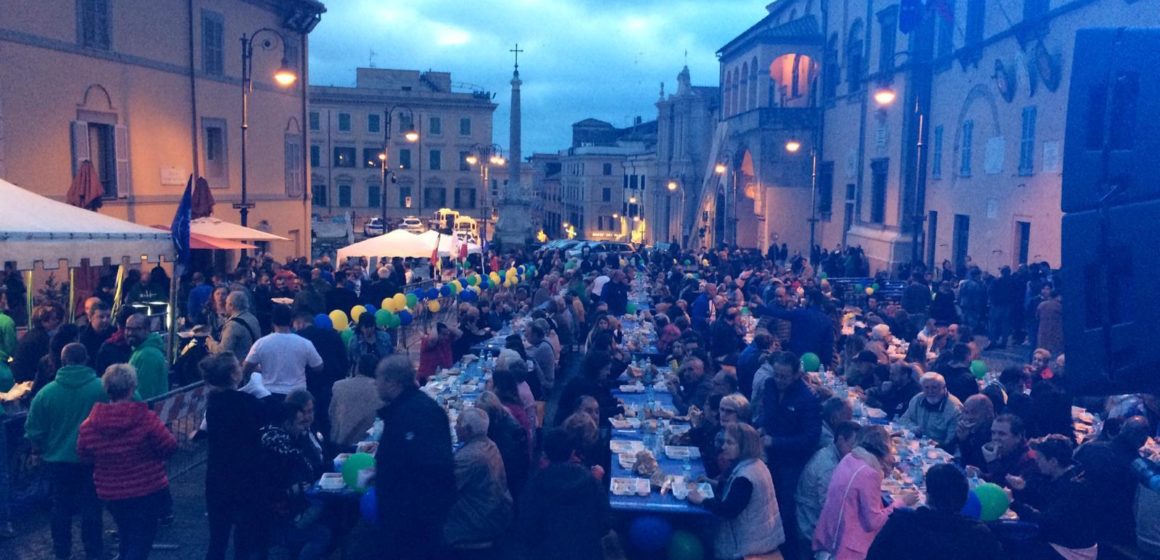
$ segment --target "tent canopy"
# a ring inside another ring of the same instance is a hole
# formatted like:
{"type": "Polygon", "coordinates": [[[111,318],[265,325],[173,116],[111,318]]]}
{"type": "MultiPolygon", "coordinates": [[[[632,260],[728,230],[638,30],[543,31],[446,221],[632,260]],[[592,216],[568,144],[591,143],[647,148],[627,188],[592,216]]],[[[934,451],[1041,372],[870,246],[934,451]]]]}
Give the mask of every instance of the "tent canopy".
{"type": "Polygon", "coordinates": [[[190,225],[191,234],[195,234],[200,236],[239,241],[286,241],[286,238],[258,230],[223,221],[219,219],[210,217],[205,217],[191,220],[190,225]]]}
{"type": "MultiPolygon", "coordinates": [[[[437,243],[439,247],[438,255],[443,256],[451,256],[454,242],[449,234],[440,236],[437,232],[429,231],[417,235],[401,229],[396,229],[382,236],[374,237],[345,247],[338,250],[338,258],[340,262],[352,257],[361,257],[370,258],[377,257],[430,258],[437,243]]],[[[481,249],[479,245],[468,244],[468,253],[480,253],[481,249]]]]}
{"type": "Polygon", "coordinates": [[[401,229],[397,229],[383,235],[367,239],[340,249],[337,254],[340,262],[352,257],[361,257],[370,258],[377,257],[430,258],[434,243],[428,243],[420,236],[401,229]]]}
{"type": "Polygon", "coordinates": [[[60,260],[67,260],[71,266],[80,266],[82,260],[87,259],[95,265],[107,258],[117,263],[125,259],[138,263],[143,258],[156,263],[160,257],[172,258],[174,251],[170,233],[80,208],[42,196],[0,179],[0,260],[15,262],[18,269],[27,270],[33,268],[35,262],[42,261],[46,269],[56,269],[60,260]]]}

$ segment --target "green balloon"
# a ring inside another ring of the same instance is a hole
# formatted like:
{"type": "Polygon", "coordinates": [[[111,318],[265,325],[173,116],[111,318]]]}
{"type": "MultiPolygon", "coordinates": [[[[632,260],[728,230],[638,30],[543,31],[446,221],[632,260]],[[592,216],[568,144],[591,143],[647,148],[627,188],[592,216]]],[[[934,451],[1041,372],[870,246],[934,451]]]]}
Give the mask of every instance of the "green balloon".
{"type": "Polygon", "coordinates": [[[401,324],[401,320],[397,314],[392,313],[388,320],[387,328],[391,329],[398,328],[401,324]]]}
{"type": "Polygon", "coordinates": [[[875,282],[871,287],[873,288],[875,292],[879,291],[880,286],[879,283],[875,282]]]}
{"type": "Polygon", "coordinates": [[[974,376],[978,379],[983,379],[987,375],[988,371],[988,367],[983,360],[973,360],[970,364],[970,370],[974,376]]]}
{"type": "Polygon", "coordinates": [[[386,309],[378,309],[375,313],[375,322],[377,326],[381,328],[386,327],[389,321],[389,317],[394,314],[392,312],[386,309]]]}
{"type": "Polygon", "coordinates": [[[667,549],[669,560],[702,560],[704,557],[704,547],[700,540],[697,536],[685,531],[676,531],[672,536],[667,549]]]}
{"type": "Polygon", "coordinates": [[[635,314],[637,310],[637,306],[635,302],[628,302],[626,310],[628,314],[635,314]]]}
{"type": "Polygon", "coordinates": [[[358,484],[359,472],[366,469],[375,467],[375,461],[372,455],[365,453],[356,453],[348,457],[343,465],[342,470],[343,479],[349,489],[364,490],[358,488],[358,484]]]}
{"type": "Polygon", "coordinates": [[[992,483],[984,483],[972,490],[979,499],[981,506],[980,520],[985,522],[997,520],[1006,512],[1009,507],[1010,503],[1008,496],[1002,488],[996,484],[992,483]]]}
{"type": "Polygon", "coordinates": [[[418,297],[413,293],[409,293],[405,295],[406,302],[408,307],[415,307],[418,303],[418,297]]]}
{"type": "Polygon", "coordinates": [[[806,372],[815,372],[819,371],[821,364],[819,356],[811,352],[809,352],[802,355],[800,360],[803,368],[806,372]]]}
{"type": "Polygon", "coordinates": [[[351,329],[347,329],[342,331],[341,331],[340,335],[344,345],[349,345],[350,341],[354,338],[354,331],[351,329]]]}

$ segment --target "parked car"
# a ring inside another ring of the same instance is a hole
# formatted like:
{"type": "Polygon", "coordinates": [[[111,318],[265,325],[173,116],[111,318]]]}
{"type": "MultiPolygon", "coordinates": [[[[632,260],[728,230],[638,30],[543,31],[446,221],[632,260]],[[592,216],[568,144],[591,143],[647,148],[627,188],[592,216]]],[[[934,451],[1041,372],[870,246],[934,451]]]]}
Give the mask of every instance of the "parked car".
{"type": "Polygon", "coordinates": [[[425,230],[421,220],[417,217],[413,216],[407,216],[402,221],[400,225],[401,228],[413,233],[423,233],[425,230]]]}
{"type": "Polygon", "coordinates": [[[366,237],[380,236],[386,232],[381,217],[373,217],[364,224],[363,228],[363,232],[366,237]]]}

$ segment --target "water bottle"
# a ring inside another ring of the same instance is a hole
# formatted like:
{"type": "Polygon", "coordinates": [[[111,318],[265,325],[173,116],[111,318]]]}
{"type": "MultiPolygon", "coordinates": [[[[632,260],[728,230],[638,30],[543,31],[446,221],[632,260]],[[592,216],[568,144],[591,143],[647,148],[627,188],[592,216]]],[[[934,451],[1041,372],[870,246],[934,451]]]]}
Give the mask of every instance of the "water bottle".
{"type": "Polygon", "coordinates": [[[646,382],[646,408],[651,411],[655,406],[656,399],[655,398],[655,389],[653,383],[646,382]]]}
{"type": "Polygon", "coordinates": [[[686,480],[691,480],[691,473],[692,467],[690,454],[686,454],[682,459],[682,472],[686,480]]]}

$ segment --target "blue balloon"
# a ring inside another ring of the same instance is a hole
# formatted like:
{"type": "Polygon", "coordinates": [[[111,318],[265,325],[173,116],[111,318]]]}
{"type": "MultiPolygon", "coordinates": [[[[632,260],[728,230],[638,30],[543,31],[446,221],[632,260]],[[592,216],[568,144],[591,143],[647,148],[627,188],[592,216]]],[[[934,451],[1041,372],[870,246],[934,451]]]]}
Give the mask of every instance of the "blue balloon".
{"type": "Polygon", "coordinates": [[[376,307],[370,304],[363,304],[366,309],[366,313],[370,313],[371,315],[375,315],[374,314],[377,309],[376,307]]]}
{"type": "Polygon", "coordinates": [[[451,290],[450,286],[445,284],[439,290],[439,294],[443,296],[444,297],[449,297],[451,294],[451,290]]]}
{"type": "Polygon", "coordinates": [[[401,325],[406,326],[412,323],[413,319],[413,316],[409,310],[404,309],[397,314],[401,325]]]}
{"type": "Polygon", "coordinates": [[[630,541],[634,547],[642,551],[653,552],[662,550],[667,546],[673,531],[671,525],[664,519],[658,516],[644,515],[633,520],[629,530],[630,541]]]}
{"type": "Polygon", "coordinates": [[[427,289],[425,293],[427,299],[435,299],[439,297],[439,292],[436,288],[432,287],[427,289]]]}
{"type": "Polygon", "coordinates": [[[377,524],[378,519],[376,490],[372,485],[363,493],[360,499],[359,509],[363,520],[370,524],[377,524]]]}
{"type": "Polygon", "coordinates": [[[314,317],[313,322],[314,326],[324,329],[333,329],[333,322],[330,317],[325,314],[319,314],[314,317]]]}
{"type": "Polygon", "coordinates": [[[517,273],[520,274],[524,274],[525,270],[525,266],[523,265],[519,265],[521,266],[517,267],[517,273]]]}
{"type": "Polygon", "coordinates": [[[478,298],[477,294],[472,290],[465,290],[460,293],[460,299],[466,302],[471,302],[477,300],[478,298]]]}
{"type": "Polygon", "coordinates": [[[968,494],[967,500],[960,513],[964,516],[976,520],[980,518],[982,511],[982,507],[980,499],[974,491],[970,491],[968,494]]]}

